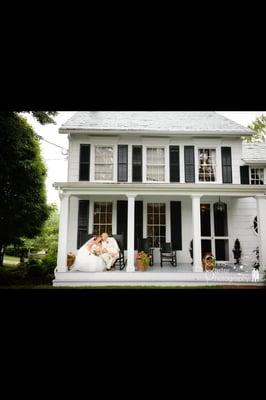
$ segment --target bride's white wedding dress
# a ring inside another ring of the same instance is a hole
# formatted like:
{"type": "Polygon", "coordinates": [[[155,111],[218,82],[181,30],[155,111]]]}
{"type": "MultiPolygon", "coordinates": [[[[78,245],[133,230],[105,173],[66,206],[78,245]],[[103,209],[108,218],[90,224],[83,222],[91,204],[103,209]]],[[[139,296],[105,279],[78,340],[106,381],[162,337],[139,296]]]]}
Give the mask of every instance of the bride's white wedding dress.
{"type": "Polygon", "coordinates": [[[70,271],[94,272],[102,272],[105,268],[106,267],[105,263],[102,258],[93,254],[91,254],[87,248],[87,246],[90,241],[88,241],[78,250],[73,267],[70,271]]]}

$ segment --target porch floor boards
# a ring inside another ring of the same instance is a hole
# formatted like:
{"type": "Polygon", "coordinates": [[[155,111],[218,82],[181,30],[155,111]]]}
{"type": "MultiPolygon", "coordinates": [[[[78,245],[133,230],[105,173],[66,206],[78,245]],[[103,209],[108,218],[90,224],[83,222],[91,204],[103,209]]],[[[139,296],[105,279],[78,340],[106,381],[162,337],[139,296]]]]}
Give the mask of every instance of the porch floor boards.
{"type": "MultiPolygon", "coordinates": [[[[251,269],[239,270],[233,270],[233,268],[224,269],[218,268],[215,273],[197,272],[193,272],[193,266],[190,264],[179,264],[175,267],[165,265],[161,268],[157,263],[146,272],[126,272],[126,269],[120,271],[119,269],[109,272],[81,272],[77,271],[73,272],[66,272],[56,273],[56,277],[52,284],[55,286],[167,286],[206,285],[217,285],[222,283],[227,285],[238,284],[244,285],[252,283],[251,269]]],[[[260,285],[263,281],[263,273],[260,273],[260,285]]]]}

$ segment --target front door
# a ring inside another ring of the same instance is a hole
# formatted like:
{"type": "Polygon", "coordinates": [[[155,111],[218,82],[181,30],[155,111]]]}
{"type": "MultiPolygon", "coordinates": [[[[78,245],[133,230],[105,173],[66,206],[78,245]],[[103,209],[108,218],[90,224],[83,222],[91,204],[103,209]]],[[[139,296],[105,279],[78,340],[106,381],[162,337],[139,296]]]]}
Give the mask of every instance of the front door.
{"type": "Polygon", "coordinates": [[[223,211],[217,211],[212,203],[205,203],[201,205],[201,238],[202,258],[207,252],[211,252],[215,256],[217,261],[229,261],[229,249],[228,245],[229,241],[228,234],[228,227],[227,208],[226,204],[223,211]]]}

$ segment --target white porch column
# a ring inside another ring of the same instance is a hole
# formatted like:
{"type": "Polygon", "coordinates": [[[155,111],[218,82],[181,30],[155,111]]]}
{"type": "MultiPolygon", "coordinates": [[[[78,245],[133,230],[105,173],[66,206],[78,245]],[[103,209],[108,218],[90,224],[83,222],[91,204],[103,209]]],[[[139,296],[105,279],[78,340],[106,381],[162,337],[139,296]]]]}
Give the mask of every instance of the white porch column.
{"type": "Polygon", "coordinates": [[[128,206],[127,235],[127,272],[134,272],[135,270],[135,255],[134,246],[135,228],[134,230],[135,224],[135,199],[136,195],[134,194],[129,194],[127,195],[128,201],[128,206]]]}
{"type": "Polygon", "coordinates": [[[193,240],[193,268],[194,272],[203,272],[202,265],[201,242],[201,231],[200,210],[200,201],[201,195],[193,195],[191,196],[192,200],[192,218],[193,240]]]}
{"type": "Polygon", "coordinates": [[[69,206],[69,211],[68,232],[68,238],[67,243],[68,241],[68,246],[67,250],[70,251],[75,251],[77,248],[77,241],[78,223],[78,219],[79,201],[79,197],[77,196],[72,196],[70,197],[69,206]]]}
{"type": "Polygon", "coordinates": [[[61,203],[60,212],[59,230],[58,243],[58,247],[57,266],[56,271],[59,272],[66,272],[67,270],[67,243],[68,231],[69,209],[69,201],[70,195],[68,194],[60,194],[61,203]]]}
{"type": "Polygon", "coordinates": [[[259,243],[259,252],[260,270],[266,270],[266,197],[262,195],[263,196],[256,196],[257,208],[258,231],[259,243]]]}

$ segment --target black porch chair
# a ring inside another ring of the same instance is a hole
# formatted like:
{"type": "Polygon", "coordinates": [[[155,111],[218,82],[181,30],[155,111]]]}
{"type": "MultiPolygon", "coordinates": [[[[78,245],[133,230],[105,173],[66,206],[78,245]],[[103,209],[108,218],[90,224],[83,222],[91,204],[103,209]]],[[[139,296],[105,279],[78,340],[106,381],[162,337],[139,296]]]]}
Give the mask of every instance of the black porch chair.
{"type": "Polygon", "coordinates": [[[147,238],[138,238],[137,244],[137,248],[138,252],[143,251],[149,256],[150,256],[150,260],[149,265],[152,266],[154,265],[154,256],[153,254],[154,250],[149,244],[149,239],[147,238]]]}
{"type": "Polygon", "coordinates": [[[172,266],[175,267],[177,266],[177,262],[176,253],[177,252],[172,249],[172,243],[170,242],[164,242],[166,243],[162,243],[160,249],[160,266],[163,267],[163,263],[171,263],[172,266]]]}
{"type": "Polygon", "coordinates": [[[112,235],[112,236],[117,242],[119,249],[119,256],[113,265],[114,268],[116,264],[119,263],[119,269],[122,270],[125,268],[127,261],[124,256],[124,238],[123,234],[115,234],[117,235],[112,235]]]}

